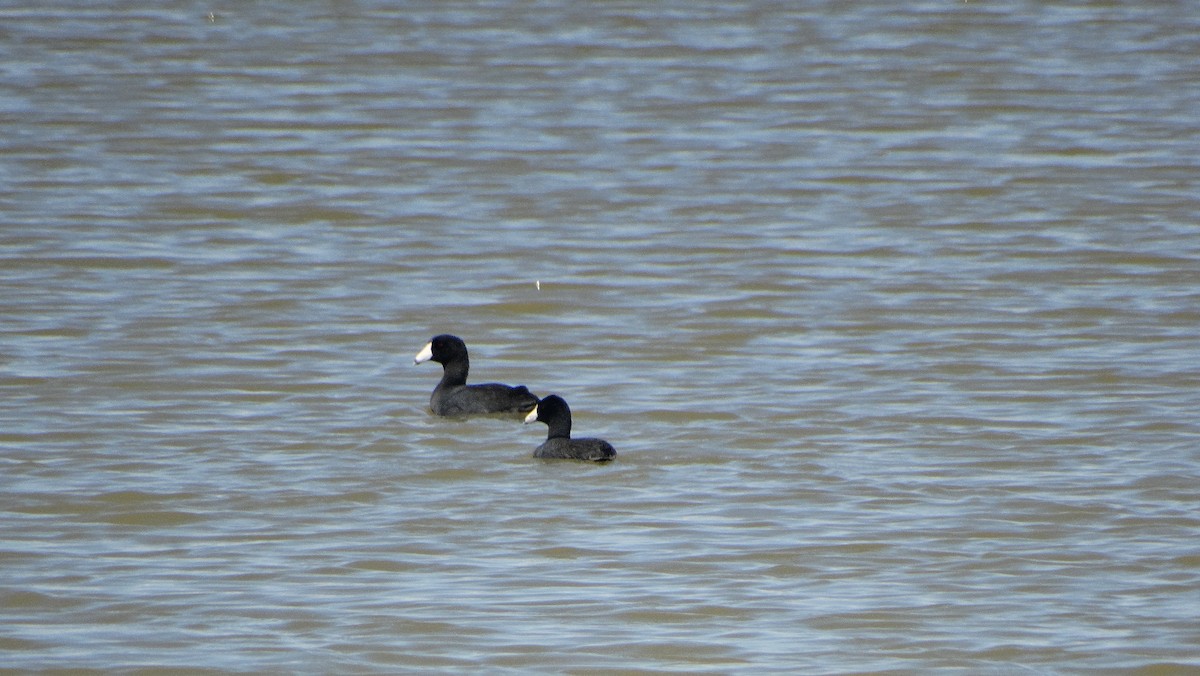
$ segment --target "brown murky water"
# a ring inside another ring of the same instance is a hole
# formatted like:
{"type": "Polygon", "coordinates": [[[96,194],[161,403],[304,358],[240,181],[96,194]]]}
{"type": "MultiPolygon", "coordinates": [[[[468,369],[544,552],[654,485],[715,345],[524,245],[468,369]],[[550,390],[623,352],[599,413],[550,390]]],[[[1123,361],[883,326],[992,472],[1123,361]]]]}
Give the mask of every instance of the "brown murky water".
{"type": "Polygon", "coordinates": [[[1200,16],[1184,3],[756,3],[364,2],[77,4],[0,8],[0,657],[3,668],[292,672],[573,672],[803,673],[859,671],[995,673],[1200,668],[1200,422],[1200,86],[1200,16]],[[621,455],[607,466],[532,461],[545,429],[497,420],[440,421],[423,410],[439,372],[411,355],[436,332],[459,333],[472,349],[473,380],[519,383],[571,401],[577,434],[608,438],[621,455]]]}

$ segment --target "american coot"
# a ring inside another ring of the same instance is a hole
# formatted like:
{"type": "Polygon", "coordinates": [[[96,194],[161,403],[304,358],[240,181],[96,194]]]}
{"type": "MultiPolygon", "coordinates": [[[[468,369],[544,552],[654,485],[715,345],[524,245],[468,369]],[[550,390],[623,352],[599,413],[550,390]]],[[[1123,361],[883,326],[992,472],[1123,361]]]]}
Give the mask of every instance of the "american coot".
{"type": "Polygon", "coordinates": [[[442,416],[461,416],[481,414],[525,414],[537,404],[538,398],[524,386],[511,386],[493,383],[467,386],[466,381],[469,368],[468,352],[464,341],[456,336],[443,334],[436,336],[417,353],[414,359],[414,365],[430,360],[443,364],[443,377],[431,394],[430,407],[434,414],[442,416]]]}
{"type": "Polygon", "coordinates": [[[602,462],[612,460],[616,454],[615,448],[606,441],[596,438],[583,438],[571,439],[570,434],[572,422],[570,409],[564,399],[556,395],[550,395],[540,400],[534,409],[525,419],[526,424],[541,420],[549,427],[547,440],[535,449],[533,456],[539,458],[572,459],[602,462]]]}

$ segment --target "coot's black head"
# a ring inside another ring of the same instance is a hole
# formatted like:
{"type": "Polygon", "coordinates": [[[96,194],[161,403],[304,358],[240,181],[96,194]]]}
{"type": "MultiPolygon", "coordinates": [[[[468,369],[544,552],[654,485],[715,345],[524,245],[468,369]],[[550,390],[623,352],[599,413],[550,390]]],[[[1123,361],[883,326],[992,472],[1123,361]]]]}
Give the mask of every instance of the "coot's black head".
{"type": "Polygon", "coordinates": [[[442,334],[432,338],[417,354],[414,358],[414,365],[430,360],[443,364],[467,357],[467,349],[464,341],[459,337],[447,334],[442,334]]]}
{"type": "Polygon", "coordinates": [[[571,423],[571,413],[566,401],[557,395],[549,395],[539,401],[537,405],[527,416],[524,421],[526,424],[541,420],[553,430],[565,428],[566,433],[569,434],[571,423]]]}

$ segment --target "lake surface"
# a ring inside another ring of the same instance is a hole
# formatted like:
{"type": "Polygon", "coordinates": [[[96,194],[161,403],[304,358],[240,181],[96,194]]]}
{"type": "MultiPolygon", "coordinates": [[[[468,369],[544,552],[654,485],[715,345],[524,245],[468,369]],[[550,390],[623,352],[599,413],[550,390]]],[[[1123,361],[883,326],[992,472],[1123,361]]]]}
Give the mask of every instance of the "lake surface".
{"type": "Polygon", "coordinates": [[[1189,3],[882,2],[449,2],[133,3],[0,6],[0,670],[47,671],[378,673],[1197,673],[1200,656],[1200,16],[1189,3]],[[571,402],[576,435],[608,438],[620,455],[607,465],[532,460],[547,428],[497,419],[437,420],[426,409],[441,369],[411,358],[434,333],[466,339],[475,382],[520,383],[571,402]]]}

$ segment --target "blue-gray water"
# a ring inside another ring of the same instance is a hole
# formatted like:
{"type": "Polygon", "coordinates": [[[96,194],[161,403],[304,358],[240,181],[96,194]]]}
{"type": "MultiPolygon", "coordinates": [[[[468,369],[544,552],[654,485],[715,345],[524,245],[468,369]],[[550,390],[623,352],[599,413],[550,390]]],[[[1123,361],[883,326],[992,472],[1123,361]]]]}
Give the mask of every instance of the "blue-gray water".
{"type": "Polygon", "coordinates": [[[1200,669],[1200,295],[1200,16],[1189,3],[885,2],[351,2],[135,3],[0,6],[0,667],[18,671],[478,672],[917,673],[944,668],[970,673],[1181,672],[1200,669]],[[499,420],[435,420],[424,409],[440,369],[410,357],[436,332],[461,334],[472,350],[472,380],[520,383],[571,402],[577,434],[611,440],[619,459],[603,466],[531,460],[546,427],[499,420]]]}

